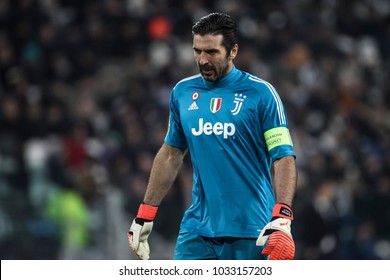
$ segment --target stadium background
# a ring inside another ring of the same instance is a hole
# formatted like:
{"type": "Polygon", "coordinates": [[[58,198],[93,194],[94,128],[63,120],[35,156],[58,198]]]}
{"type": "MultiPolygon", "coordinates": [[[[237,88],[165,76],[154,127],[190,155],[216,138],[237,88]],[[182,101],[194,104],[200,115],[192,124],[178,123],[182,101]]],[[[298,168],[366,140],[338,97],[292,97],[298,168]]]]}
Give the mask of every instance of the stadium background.
{"type": "MultiPolygon", "coordinates": [[[[178,80],[198,72],[192,56],[191,25],[200,17],[212,11],[228,12],[239,21],[240,48],[236,66],[261,77],[274,84],[285,103],[298,161],[299,183],[294,208],[296,217],[292,230],[297,246],[296,259],[390,259],[390,23],[390,2],[385,0],[338,1],[334,0],[274,0],[270,1],[238,0],[203,1],[199,0],[152,1],[134,0],[1,0],[0,5],[0,251],[1,259],[135,259],[127,244],[126,233],[142,198],[153,158],[165,135],[170,90],[178,80]]],[[[170,259],[181,216],[190,202],[191,167],[187,159],[170,193],[161,206],[150,241],[153,259],[170,259]]]]}

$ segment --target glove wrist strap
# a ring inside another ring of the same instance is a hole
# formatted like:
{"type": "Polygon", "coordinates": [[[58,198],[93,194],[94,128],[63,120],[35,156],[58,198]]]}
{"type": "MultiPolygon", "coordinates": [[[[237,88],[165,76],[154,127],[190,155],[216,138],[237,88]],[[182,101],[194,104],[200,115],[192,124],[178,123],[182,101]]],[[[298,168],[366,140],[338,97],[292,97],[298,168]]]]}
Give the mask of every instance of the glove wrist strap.
{"type": "Polygon", "coordinates": [[[158,207],[149,205],[142,203],[139,208],[137,215],[137,218],[153,221],[157,213],[158,207]]]}
{"type": "Polygon", "coordinates": [[[279,203],[274,206],[272,214],[272,217],[280,217],[285,218],[291,220],[293,220],[293,212],[291,208],[291,207],[286,204],[280,203],[279,203]]]}

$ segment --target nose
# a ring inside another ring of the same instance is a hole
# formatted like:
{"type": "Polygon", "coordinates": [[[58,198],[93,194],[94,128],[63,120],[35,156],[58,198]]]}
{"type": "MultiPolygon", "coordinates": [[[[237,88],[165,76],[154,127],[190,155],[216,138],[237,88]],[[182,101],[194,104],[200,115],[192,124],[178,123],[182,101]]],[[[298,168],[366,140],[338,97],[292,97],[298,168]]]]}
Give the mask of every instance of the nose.
{"type": "Polygon", "coordinates": [[[206,53],[202,52],[199,55],[199,63],[200,65],[204,65],[208,63],[209,61],[208,62],[208,57],[206,53]]]}

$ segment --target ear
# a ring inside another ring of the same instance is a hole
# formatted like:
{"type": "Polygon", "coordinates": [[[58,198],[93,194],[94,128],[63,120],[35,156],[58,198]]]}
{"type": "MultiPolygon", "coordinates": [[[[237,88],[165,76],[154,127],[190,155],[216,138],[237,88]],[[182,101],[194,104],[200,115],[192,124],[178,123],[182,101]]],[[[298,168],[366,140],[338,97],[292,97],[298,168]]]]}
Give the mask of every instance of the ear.
{"type": "Polygon", "coordinates": [[[229,58],[232,60],[235,58],[238,52],[238,44],[235,44],[231,50],[230,53],[229,58]]]}

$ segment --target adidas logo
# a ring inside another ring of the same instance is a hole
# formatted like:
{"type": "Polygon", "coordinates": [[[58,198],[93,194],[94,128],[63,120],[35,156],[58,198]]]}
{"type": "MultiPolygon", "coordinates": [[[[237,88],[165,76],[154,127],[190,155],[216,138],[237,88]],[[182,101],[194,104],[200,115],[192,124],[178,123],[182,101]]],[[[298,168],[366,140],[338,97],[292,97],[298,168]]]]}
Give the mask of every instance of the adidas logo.
{"type": "Polygon", "coordinates": [[[195,101],[188,107],[188,110],[198,110],[199,109],[195,101]]]}

